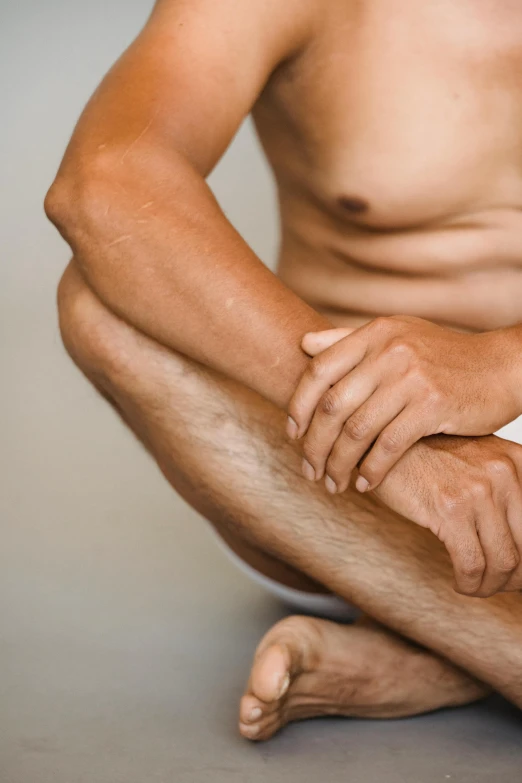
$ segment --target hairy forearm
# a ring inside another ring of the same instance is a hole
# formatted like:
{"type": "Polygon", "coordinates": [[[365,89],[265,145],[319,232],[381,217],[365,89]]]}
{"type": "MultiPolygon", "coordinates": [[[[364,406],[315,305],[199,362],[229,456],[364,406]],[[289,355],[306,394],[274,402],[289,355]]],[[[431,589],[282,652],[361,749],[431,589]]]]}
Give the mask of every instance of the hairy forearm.
{"type": "Polygon", "coordinates": [[[261,262],[226,219],[202,177],[183,158],[163,155],[150,148],[146,154],[112,150],[109,154],[98,157],[85,171],[77,162],[64,166],[47,198],[47,212],[69,244],[90,286],[112,311],[155,340],[249,386],[281,407],[285,407],[308,361],[299,344],[305,331],[328,328],[329,322],[290,291],[261,262]]]}

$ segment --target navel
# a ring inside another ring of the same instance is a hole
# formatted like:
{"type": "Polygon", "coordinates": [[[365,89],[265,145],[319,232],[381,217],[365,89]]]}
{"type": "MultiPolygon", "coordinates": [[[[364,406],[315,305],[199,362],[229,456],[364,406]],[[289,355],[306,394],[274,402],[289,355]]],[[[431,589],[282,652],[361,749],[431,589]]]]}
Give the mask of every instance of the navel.
{"type": "Polygon", "coordinates": [[[360,214],[366,212],[369,208],[369,204],[363,199],[352,196],[340,196],[337,201],[338,205],[344,210],[352,214],[360,214]]]}

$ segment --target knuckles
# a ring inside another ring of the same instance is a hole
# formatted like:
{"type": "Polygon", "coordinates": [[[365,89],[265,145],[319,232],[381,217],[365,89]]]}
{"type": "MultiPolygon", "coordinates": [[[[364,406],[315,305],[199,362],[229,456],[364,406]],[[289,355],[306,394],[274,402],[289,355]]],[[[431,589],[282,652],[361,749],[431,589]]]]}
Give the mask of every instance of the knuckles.
{"type": "Polygon", "coordinates": [[[414,345],[404,338],[400,337],[395,337],[391,339],[384,352],[391,360],[402,359],[406,359],[410,364],[414,362],[417,357],[417,352],[414,345]]]}
{"type": "Polygon", "coordinates": [[[402,336],[406,329],[410,330],[412,325],[410,316],[378,316],[371,321],[366,327],[370,332],[377,333],[381,335],[387,335],[391,337],[396,336],[402,336]]]}
{"type": "Polygon", "coordinates": [[[496,570],[500,573],[504,575],[508,575],[514,572],[518,567],[520,563],[520,558],[518,554],[515,550],[511,550],[503,554],[496,565],[496,570]]]}
{"type": "Polygon", "coordinates": [[[402,446],[403,441],[403,437],[397,432],[384,432],[381,436],[379,440],[379,445],[381,449],[385,452],[389,454],[394,454],[400,451],[402,446]]]}
{"type": "Polygon", "coordinates": [[[310,361],[308,365],[307,372],[309,378],[314,381],[319,381],[324,379],[327,374],[328,368],[327,364],[323,358],[319,356],[320,357],[315,357],[310,361]]]}
{"type": "Polygon", "coordinates": [[[461,563],[458,570],[461,576],[467,579],[473,581],[477,580],[483,576],[486,566],[485,559],[477,556],[476,558],[465,560],[461,563]]]}
{"type": "Polygon", "coordinates": [[[480,480],[477,479],[469,484],[466,488],[467,492],[465,493],[474,501],[478,501],[480,502],[486,499],[491,492],[491,486],[488,480],[480,480]]]}
{"type": "Polygon", "coordinates": [[[337,415],[341,412],[342,404],[340,398],[333,392],[331,391],[324,394],[320,400],[318,407],[320,413],[329,417],[337,415]]]}
{"type": "Polygon", "coordinates": [[[464,521],[468,521],[470,516],[475,510],[479,504],[483,502],[493,494],[492,484],[488,477],[484,476],[475,476],[464,479],[457,490],[448,492],[440,492],[438,496],[438,506],[443,516],[455,522],[464,521]]]}
{"type": "Polygon", "coordinates": [[[443,517],[452,520],[456,520],[466,516],[471,504],[472,496],[462,489],[457,493],[449,493],[441,492],[438,497],[438,506],[443,517]]]}
{"type": "Polygon", "coordinates": [[[390,334],[392,330],[395,330],[396,326],[395,322],[393,321],[392,317],[378,316],[371,321],[368,325],[368,329],[373,332],[384,333],[390,334]]]}
{"type": "Polygon", "coordinates": [[[483,461],[473,476],[463,476],[460,481],[458,490],[438,493],[438,507],[444,516],[454,520],[465,517],[482,502],[489,497],[493,497],[495,488],[501,480],[505,489],[518,484],[518,476],[516,467],[510,457],[501,456],[483,461]]]}
{"type": "Polygon", "coordinates": [[[486,559],[482,551],[471,538],[471,532],[462,532],[453,536],[453,540],[451,549],[453,554],[452,560],[454,561],[455,572],[460,589],[467,594],[473,595],[479,587],[486,569],[486,559]]]}
{"type": "Polygon", "coordinates": [[[489,476],[494,480],[500,478],[508,480],[517,480],[517,474],[515,465],[511,459],[507,456],[498,457],[487,461],[484,467],[487,474],[489,476]]]}
{"type": "Polygon", "coordinates": [[[344,425],[343,429],[344,435],[351,440],[358,441],[364,440],[368,433],[369,427],[367,423],[363,420],[354,416],[350,417],[344,425]]]}

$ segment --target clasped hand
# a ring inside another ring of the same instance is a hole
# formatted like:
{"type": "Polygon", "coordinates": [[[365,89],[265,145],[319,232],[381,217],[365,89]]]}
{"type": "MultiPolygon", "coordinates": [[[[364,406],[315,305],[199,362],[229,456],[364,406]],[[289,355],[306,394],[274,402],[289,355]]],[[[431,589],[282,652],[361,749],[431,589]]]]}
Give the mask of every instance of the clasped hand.
{"type": "Polygon", "coordinates": [[[405,452],[418,440],[432,434],[476,436],[491,434],[521,414],[519,380],[515,375],[521,365],[522,340],[513,338],[509,330],[470,335],[457,332],[418,318],[403,316],[376,319],[358,329],[335,329],[305,335],[301,346],[312,358],[289,404],[288,435],[293,438],[303,438],[304,471],[307,478],[319,479],[325,476],[328,491],[334,492],[346,490],[353,470],[358,465],[357,488],[361,491],[376,488],[405,452]]]}
{"type": "Polygon", "coordinates": [[[312,480],[324,479],[329,492],[342,492],[347,488],[353,469],[358,468],[357,488],[361,491],[373,490],[392,509],[431,531],[444,543],[453,563],[457,590],[463,594],[485,597],[501,591],[522,589],[522,447],[490,434],[522,413],[519,395],[520,337],[511,330],[469,335],[443,328],[416,317],[379,318],[356,330],[336,329],[304,335],[303,348],[312,358],[289,404],[288,435],[294,439],[303,438],[303,475],[312,480]],[[461,438],[446,435],[486,436],[461,438]]]}

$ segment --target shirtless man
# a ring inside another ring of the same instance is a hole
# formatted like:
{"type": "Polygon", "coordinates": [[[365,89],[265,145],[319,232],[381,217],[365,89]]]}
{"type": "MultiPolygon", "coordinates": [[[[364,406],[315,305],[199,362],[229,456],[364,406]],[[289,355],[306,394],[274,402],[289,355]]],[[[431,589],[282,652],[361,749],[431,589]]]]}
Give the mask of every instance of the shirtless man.
{"type": "Polygon", "coordinates": [[[494,689],[522,708],[522,447],[489,434],[522,413],[521,315],[522,301],[522,6],[515,0],[206,0],[159,0],[144,30],[108,74],[86,108],[45,202],[47,213],[72,248],[73,258],[59,286],[59,313],[63,339],[71,356],[147,447],[176,491],[204,515],[247,569],[312,605],[339,606],[341,598],[365,613],[353,627],[314,617],[289,617],[262,639],[240,709],[240,732],[250,739],[266,739],[290,720],[325,714],[377,717],[409,715],[478,699],[494,689]],[[226,219],[204,181],[251,110],[278,185],[282,235],[278,277],[267,270],[226,219]],[[359,329],[317,334],[334,326],[359,329]]]}

